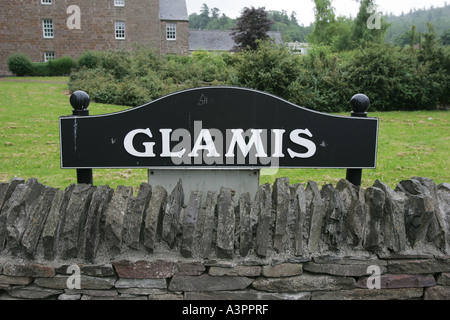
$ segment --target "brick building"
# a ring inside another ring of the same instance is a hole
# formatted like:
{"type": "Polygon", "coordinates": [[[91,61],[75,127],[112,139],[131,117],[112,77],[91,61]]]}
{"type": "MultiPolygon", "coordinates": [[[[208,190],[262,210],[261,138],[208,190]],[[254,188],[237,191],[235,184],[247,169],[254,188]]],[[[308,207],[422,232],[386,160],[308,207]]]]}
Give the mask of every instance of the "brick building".
{"type": "Polygon", "coordinates": [[[10,54],[18,52],[25,53],[35,62],[66,56],[76,58],[82,53],[87,50],[129,49],[136,43],[151,47],[160,54],[188,54],[188,16],[185,0],[1,0],[0,9],[0,75],[8,75],[7,59],[10,54]]]}

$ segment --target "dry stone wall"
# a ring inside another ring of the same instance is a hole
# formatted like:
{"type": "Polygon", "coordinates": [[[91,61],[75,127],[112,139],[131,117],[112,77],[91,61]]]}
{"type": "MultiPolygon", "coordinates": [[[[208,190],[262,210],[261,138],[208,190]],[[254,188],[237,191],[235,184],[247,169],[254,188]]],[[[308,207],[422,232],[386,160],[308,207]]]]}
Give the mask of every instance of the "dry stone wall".
{"type": "Polygon", "coordinates": [[[429,178],[415,177],[399,183],[394,190],[379,180],[365,190],[344,180],[319,188],[315,182],[291,185],[288,178],[278,178],[273,185],[263,184],[254,196],[247,193],[235,195],[233,190],[226,188],[205,193],[192,191],[189,199],[185,199],[181,180],[173,190],[142,183],[137,191],[125,186],[116,187],[73,184],[62,190],[48,187],[33,179],[25,180],[16,178],[0,185],[0,299],[142,299],[179,300],[228,299],[241,300],[262,299],[266,300],[355,299],[450,299],[450,184],[444,183],[438,186],[429,178]],[[78,286],[73,286],[75,279],[80,279],[78,286]]]}

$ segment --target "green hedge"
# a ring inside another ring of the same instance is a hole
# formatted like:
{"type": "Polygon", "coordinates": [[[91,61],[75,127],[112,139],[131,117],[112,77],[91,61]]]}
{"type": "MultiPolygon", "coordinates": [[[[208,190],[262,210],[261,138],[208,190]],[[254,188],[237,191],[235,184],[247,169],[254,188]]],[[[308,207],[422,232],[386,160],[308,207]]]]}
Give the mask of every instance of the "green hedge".
{"type": "Polygon", "coordinates": [[[269,42],[262,42],[256,51],[245,51],[234,54],[226,53],[196,52],[189,56],[158,56],[150,50],[139,48],[133,51],[124,51],[86,52],[78,59],[78,66],[71,75],[69,86],[70,91],[85,90],[94,101],[131,106],[137,106],[170,93],[189,88],[213,85],[227,85],[245,87],[265,91],[307,108],[325,112],[349,111],[349,101],[355,93],[365,93],[371,100],[371,110],[387,111],[402,110],[435,109],[440,105],[450,105],[450,48],[435,46],[418,50],[397,48],[386,44],[367,46],[363,49],[336,53],[327,47],[311,47],[306,55],[293,55],[287,47],[269,42]]]}
{"type": "Polygon", "coordinates": [[[56,59],[49,60],[48,62],[32,62],[29,57],[21,53],[17,53],[10,56],[7,62],[9,70],[16,76],[59,76],[70,75],[72,69],[76,67],[76,63],[74,59],[66,56],[56,59]]]}

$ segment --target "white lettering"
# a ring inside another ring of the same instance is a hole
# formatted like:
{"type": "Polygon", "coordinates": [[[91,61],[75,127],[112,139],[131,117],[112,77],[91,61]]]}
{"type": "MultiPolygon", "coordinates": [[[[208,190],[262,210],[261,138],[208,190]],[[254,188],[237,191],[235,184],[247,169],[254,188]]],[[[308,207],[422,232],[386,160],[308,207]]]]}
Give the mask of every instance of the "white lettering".
{"type": "Polygon", "coordinates": [[[144,134],[151,138],[153,137],[149,128],[146,129],[136,129],[129,132],[126,136],[124,140],[124,147],[127,152],[132,155],[138,157],[155,157],[155,154],[153,152],[153,146],[156,144],[153,142],[144,142],[143,144],[145,148],[145,152],[140,152],[135,149],[133,143],[134,137],[138,134],[144,134]]]}
{"type": "Polygon", "coordinates": [[[228,151],[225,155],[225,157],[234,157],[234,150],[236,143],[245,158],[247,156],[252,146],[255,146],[256,150],[255,157],[267,157],[260,135],[262,131],[261,129],[251,129],[252,135],[247,145],[243,136],[243,129],[231,129],[233,136],[229,146],[228,151]]]}
{"type": "Polygon", "coordinates": [[[210,131],[207,129],[202,129],[195,143],[192,152],[187,156],[192,157],[198,157],[198,151],[201,150],[207,150],[208,152],[207,157],[220,157],[220,155],[217,151],[214,144],[210,131]],[[204,140],[205,144],[201,144],[204,140]]]}
{"type": "Polygon", "coordinates": [[[287,149],[289,154],[291,158],[309,158],[313,156],[315,154],[316,150],[316,145],[311,141],[307,139],[303,138],[300,137],[300,134],[304,134],[310,137],[312,137],[312,136],[311,132],[307,129],[296,129],[291,132],[290,137],[291,141],[301,146],[305,147],[308,151],[305,153],[298,153],[293,151],[289,148],[287,149]]]}
{"type": "Polygon", "coordinates": [[[284,155],[282,151],[283,143],[283,135],[285,131],[286,130],[280,129],[273,129],[275,146],[274,149],[275,149],[273,155],[272,153],[272,157],[281,158],[279,157],[284,157],[284,155]]]}
{"type": "Polygon", "coordinates": [[[181,150],[177,152],[171,152],[170,149],[170,134],[172,131],[172,129],[161,129],[159,130],[162,134],[162,152],[160,156],[163,157],[170,157],[181,158],[186,151],[185,147],[181,150]]]}

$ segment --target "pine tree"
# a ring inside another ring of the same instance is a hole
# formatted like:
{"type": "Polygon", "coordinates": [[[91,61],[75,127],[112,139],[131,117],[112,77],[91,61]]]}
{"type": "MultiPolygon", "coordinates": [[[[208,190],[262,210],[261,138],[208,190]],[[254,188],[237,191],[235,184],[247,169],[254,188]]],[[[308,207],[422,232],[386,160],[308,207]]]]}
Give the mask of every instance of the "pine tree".
{"type": "Polygon", "coordinates": [[[359,11],[356,18],[354,22],[352,33],[352,39],[356,46],[366,47],[370,43],[380,43],[384,42],[385,36],[386,31],[389,26],[383,19],[381,13],[376,11],[376,6],[373,0],[360,0],[360,6],[359,11]]]}
{"type": "Polygon", "coordinates": [[[315,8],[314,11],[315,15],[315,19],[314,28],[308,40],[310,42],[317,44],[329,44],[331,39],[334,37],[334,31],[333,25],[336,20],[335,16],[334,9],[331,5],[331,0],[313,0],[315,4],[315,8]]]}

